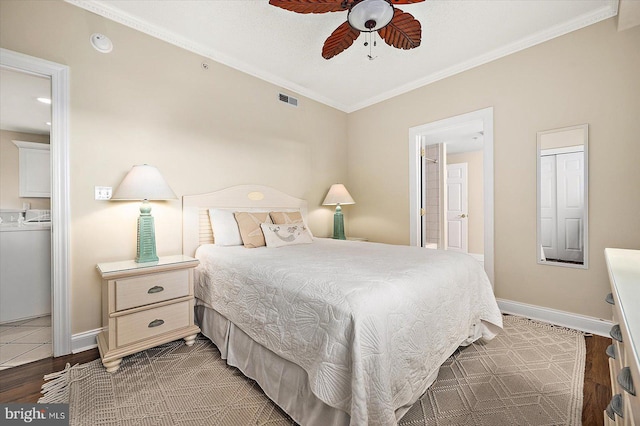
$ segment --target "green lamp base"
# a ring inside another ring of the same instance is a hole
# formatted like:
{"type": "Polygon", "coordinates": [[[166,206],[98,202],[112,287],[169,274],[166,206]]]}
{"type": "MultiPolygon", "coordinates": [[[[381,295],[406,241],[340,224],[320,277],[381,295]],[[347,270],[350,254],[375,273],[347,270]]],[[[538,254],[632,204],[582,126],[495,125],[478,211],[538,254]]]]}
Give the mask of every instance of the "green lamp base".
{"type": "Polygon", "coordinates": [[[138,219],[137,238],[137,251],[135,261],[137,263],[157,262],[159,259],[156,252],[155,231],[154,218],[150,215],[151,208],[147,200],[144,200],[140,208],[141,213],[138,219]]]}
{"type": "Polygon", "coordinates": [[[346,239],[344,229],[344,223],[342,211],[340,204],[336,205],[336,210],[334,216],[334,220],[333,239],[337,239],[344,240],[346,239]]]}

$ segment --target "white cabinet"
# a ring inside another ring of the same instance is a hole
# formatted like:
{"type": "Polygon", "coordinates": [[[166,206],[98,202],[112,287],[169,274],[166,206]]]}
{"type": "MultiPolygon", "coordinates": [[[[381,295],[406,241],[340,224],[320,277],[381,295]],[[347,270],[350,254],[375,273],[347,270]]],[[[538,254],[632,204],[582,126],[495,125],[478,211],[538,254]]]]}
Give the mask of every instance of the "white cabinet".
{"type": "Polygon", "coordinates": [[[173,340],[184,339],[187,346],[191,346],[200,330],[194,323],[194,298],[193,281],[194,269],[198,264],[199,260],[186,256],[179,255],[175,256],[160,257],[157,262],[139,263],[132,261],[104,263],[96,265],[102,277],[103,331],[96,337],[103,365],[109,373],[118,370],[123,357],[173,340]]]}
{"type": "Polygon", "coordinates": [[[19,141],[12,141],[19,149],[19,197],[34,197],[49,198],[51,193],[50,164],[50,144],[19,141]]]}
{"type": "Polygon", "coordinates": [[[21,227],[4,224],[0,228],[0,324],[30,318],[51,314],[51,230],[49,224],[37,224],[21,227]]]}
{"type": "Polygon", "coordinates": [[[610,332],[613,342],[607,350],[609,356],[610,376],[612,387],[612,398],[604,414],[605,425],[634,426],[640,426],[640,395],[638,391],[640,383],[640,250],[632,250],[605,248],[605,254],[612,291],[606,298],[607,302],[613,305],[613,318],[614,326],[610,332]]]}

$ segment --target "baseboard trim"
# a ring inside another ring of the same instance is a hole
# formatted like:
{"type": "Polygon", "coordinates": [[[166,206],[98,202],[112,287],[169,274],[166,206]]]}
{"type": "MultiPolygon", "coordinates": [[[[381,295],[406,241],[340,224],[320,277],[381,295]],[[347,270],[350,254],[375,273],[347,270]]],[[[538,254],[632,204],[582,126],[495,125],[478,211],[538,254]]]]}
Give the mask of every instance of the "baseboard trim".
{"type": "Polygon", "coordinates": [[[582,331],[588,333],[609,337],[609,332],[613,324],[610,320],[602,319],[534,305],[508,300],[497,298],[499,308],[504,313],[516,315],[582,331]]]}
{"type": "MultiPolygon", "coordinates": [[[[609,337],[609,332],[613,324],[611,321],[597,318],[524,303],[498,298],[497,300],[500,310],[504,313],[516,315],[582,331],[602,336],[609,337]]],[[[97,347],[97,336],[104,328],[99,328],[72,335],[72,353],[77,353],[92,349],[97,347]]]]}
{"type": "Polygon", "coordinates": [[[74,354],[95,348],[97,345],[97,341],[96,339],[98,334],[103,331],[103,328],[99,328],[97,329],[91,330],[80,333],[74,334],[72,336],[72,353],[74,354]]]}

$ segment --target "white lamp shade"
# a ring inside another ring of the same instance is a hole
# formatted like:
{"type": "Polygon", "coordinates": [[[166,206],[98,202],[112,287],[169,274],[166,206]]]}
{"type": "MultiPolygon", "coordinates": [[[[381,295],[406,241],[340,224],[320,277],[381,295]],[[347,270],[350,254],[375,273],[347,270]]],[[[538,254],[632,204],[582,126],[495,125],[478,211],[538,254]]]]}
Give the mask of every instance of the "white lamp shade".
{"type": "Polygon", "coordinates": [[[144,164],[145,165],[134,165],[115,191],[112,197],[115,200],[163,200],[176,199],[177,197],[160,173],[158,169],[152,166],[144,164]]]}
{"type": "Polygon", "coordinates": [[[355,204],[355,202],[343,184],[333,184],[330,188],[328,193],[324,200],[323,205],[342,205],[355,204]]]}
{"type": "Polygon", "coordinates": [[[385,0],[363,0],[352,7],[348,15],[348,23],[354,28],[361,31],[368,32],[376,31],[388,25],[393,18],[394,14],[393,6],[385,0]]]}

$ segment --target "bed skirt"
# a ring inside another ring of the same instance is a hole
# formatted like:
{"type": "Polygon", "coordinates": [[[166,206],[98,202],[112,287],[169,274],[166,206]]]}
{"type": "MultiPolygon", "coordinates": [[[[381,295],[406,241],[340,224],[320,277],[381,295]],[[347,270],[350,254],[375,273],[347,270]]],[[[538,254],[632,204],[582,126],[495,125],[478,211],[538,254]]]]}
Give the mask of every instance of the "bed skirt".
{"type": "Polygon", "coordinates": [[[347,413],[326,404],[315,396],[311,391],[308,385],[307,373],[299,366],[282,358],[253,340],[239,328],[215,310],[200,304],[195,307],[195,316],[203,334],[208,338],[219,348],[222,357],[228,364],[237,368],[246,376],[256,381],[267,396],[286,412],[289,416],[299,424],[307,426],[318,425],[344,426],[349,425],[350,417],[347,413]]]}
{"type": "MultiPolygon", "coordinates": [[[[348,413],[328,405],[315,396],[309,388],[307,372],[299,366],[281,357],[253,340],[238,327],[218,312],[197,300],[195,311],[195,318],[203,334],[215,344],[228,364],[237,368],[246,376],[256,381],[267,396],[299,424],[306,426],[346,426],[350,424],[350,417],[348,413]]],[[[399,420],[407,412],[411,405],[396,409],[396,419],[399,420]]],[[[435,381],[438,371],[429,381],[429,385],[435,381]]]]}

